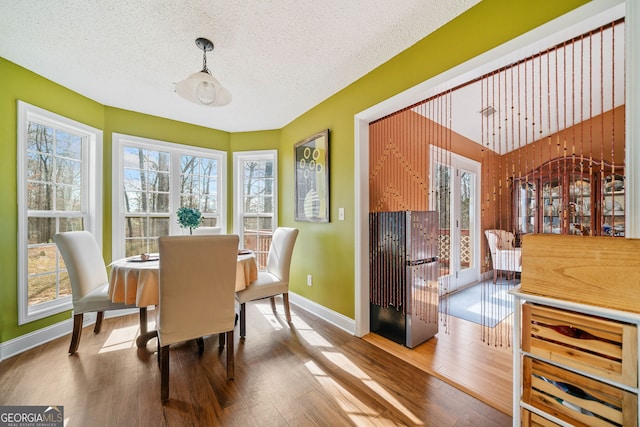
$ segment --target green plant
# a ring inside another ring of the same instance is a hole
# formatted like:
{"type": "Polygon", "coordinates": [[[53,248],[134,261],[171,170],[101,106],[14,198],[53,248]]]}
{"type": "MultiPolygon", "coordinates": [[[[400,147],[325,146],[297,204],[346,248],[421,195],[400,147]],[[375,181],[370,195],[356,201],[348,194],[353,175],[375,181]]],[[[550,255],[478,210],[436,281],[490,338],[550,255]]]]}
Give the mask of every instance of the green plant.
{"type": "Polygon", "coordinates": [[[183,207],[178,209],[177,214],[177,221],[181,228],[189,228],[190,234],[192,234],[192,230],[199,227],[202,222],[202,215],[199,210],[194,208],[183,207]]]}

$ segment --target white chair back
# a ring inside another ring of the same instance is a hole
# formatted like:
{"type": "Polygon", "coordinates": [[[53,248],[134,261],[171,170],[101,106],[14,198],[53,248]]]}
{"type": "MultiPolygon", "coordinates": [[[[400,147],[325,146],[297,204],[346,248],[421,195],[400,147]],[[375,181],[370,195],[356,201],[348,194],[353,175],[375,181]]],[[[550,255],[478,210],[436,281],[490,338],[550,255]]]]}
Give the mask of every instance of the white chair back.
{"type": "Polygon", "coordinates": [[[74,302],[78,301],[95,289],[105,285],[108,281],[106,269],[100,247],[92,234],[88,231],[71,231],[54,234],[54,240],[63,258],[70,279],[72,290],[72,297],[74,302]]]}
{"type": "Polygon", "coordinates": [[[171,344],[214,334],[233,330],[235,322],[235,307],[234,298],[239,237],[235,235],[221,235],[219,236],[170,236],[160,237],[159,242],[160,265],[159,280],[158,334],[161,346],[167,346],[171,344]]]}
{"type": "Polygon", "coordinates": [[[291,260],[294,246],[298,233],[298,229],[286,227],[278,227],[273,234],[271,244],[267,259],[266,271],[278,277],[282,283],[288,284],[289,280],[290,268],[291,260]]]}
{"type": "Polygon", "coordinates": [[[222,230],[221,227],[200,227],[193,229],[192,234],[193,235],[217,235],[222,234],[222,230]]]}

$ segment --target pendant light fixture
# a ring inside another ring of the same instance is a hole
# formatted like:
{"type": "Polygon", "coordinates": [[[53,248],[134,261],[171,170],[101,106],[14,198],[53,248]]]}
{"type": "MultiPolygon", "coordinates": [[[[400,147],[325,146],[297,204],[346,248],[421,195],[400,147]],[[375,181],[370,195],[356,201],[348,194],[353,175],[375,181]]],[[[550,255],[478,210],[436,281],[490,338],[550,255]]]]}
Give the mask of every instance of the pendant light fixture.
{"type": "Polygon", "coordinates": [[[228,104],[231,100],[231,95],[228,90],[221,85],[219,81],[212,76],[207,66],[206,52],[213,50],[214,46],[212,42],[205,38],[197,38],[195,41],[196,46],[203,51],[203,66],[202,70],[191,75],[185,79],[175,84],[175,91],[185,99],[200,105],[209,106],[223,106],[228,104]]]}

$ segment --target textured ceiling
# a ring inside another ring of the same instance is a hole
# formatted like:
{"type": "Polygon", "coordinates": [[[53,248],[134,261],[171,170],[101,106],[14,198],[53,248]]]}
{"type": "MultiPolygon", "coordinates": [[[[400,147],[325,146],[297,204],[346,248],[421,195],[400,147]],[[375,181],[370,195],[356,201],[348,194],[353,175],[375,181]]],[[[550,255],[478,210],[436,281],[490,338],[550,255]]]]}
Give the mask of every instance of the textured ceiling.
{"type": "Polygon", "coordinates": [[[0,56],[103,104],[231,132],[278,129],[426,36],[475,4],[480,0],[217,0],[168,1],[164,0],[108,0],[98,1],[76,0],[0,0],[0,56]],[[208,65],[213,74],[233,95],[232,103],[223,107],[202,107],[181,99],[173,90],[174,83],[201,69],[202,53],[193,42],[199,36],[214,41],[215,49],[208,54],[208,65]]]}

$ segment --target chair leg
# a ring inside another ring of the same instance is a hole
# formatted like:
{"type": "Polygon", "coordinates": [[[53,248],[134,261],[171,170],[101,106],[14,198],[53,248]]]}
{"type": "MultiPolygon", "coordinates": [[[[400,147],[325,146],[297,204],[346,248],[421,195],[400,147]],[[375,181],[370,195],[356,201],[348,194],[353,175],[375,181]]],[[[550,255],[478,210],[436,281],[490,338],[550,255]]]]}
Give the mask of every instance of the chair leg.
{"type": "Polygon", "coordinates": [[[163,403],[169,400],[169,346],[163,346],[160,350],[160,359],[161,381],[161,399],[163,403]]]}
{"type": "Polygon", "coordinates": [[[225,333],[219,333],[219,348],[222,349],[225,345],[226,342],[225,337],[225,333]]]}
{"type": "Polygon", "coordinates": [[[493,271],[493,283],[496,284],[497,278],[497,269],[494,268],[493,271]]]}
{"type": "Polygon", "coordinates": [[[283,293],[283,303],[286,319],[289,324],[291,323],[291,319],[290,308],[289,303],[288,292],[284,292],[286,293],[283,293]]]}
{"type": "Polygon", "coordinates": [[[73,328],[71,341],[69,349],[69,354],[73,354],[78,350],[79,342],[81,337],[83,320],[83,314],[74,314],[73,328]]]}
{"type": "Polygon", "coordinates": [[[240,338],[244,338],[246,334],[246,310],[245,303],[241,303],[240,306],[240,338]]]}
{"type": "Polygon", "coordinates": [[[272,310],[275,314],[276,310],[277,312],[275,302],[275,297],[271,296],[273,297],[270,297],[270,301],[272,309],[272,310]]]}
{"type": "Polygon", "coordinates": [[[197,347],[198,345],[198,355],[201,357],[203,355],[204,351],[204,342],[203,337],[200,337],[196,339],[197,347]]]}
{"type": "MultiPolygon", "coordinates": [[[[227,344],[227,348],[226,352],[227,358],[227,379],[230,380],[234,379],[234,331],[233,330],[226,332],[227,344]]],[[[221,336],[224,334],[220,334],[221,336]]]]}
{"type": "Polygon", "coordinates": [[[98,313],[97,311],[97,316],[94,328],[94,334],[98,334],[100,332],[102,323],[104,316],[104,311],[99,311],[98,313]]]}

